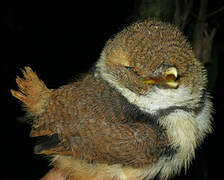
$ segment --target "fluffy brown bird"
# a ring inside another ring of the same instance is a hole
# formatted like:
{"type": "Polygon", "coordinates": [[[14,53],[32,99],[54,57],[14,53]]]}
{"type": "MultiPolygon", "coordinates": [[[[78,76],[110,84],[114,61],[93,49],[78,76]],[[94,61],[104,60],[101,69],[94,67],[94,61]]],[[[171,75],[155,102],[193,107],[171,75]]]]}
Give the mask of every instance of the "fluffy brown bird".
{"type": "Polygon", "coordinates": [[[46,154],[52,156],[52,164],[69,179],[87,180],[91,179],[108,180],[116,179],[125,180],[132,180],[151,179],[158,175],[162,179],[166,179],[180,172],[183,166],[186,170],[195,155],[195,150],[203,141],[206,135],[211,132],[211,120],[212,104],[206,88],[207,81],[205,69],[195,57],[191,47],[180,31],[174,26],[161,22],[147,20],[132,24],[117,34],[107,42],[94,69],[78,80],[74,82],[56,89],[48,89],[45,85],[28,66],[23,70],[24,78],[17,77],[16,81],[19,87],[19,91],[11,90],[12,95],[24,103],[29,116],[33,118],[31,137],[43,137],[43,141],[35,147],[35,154],[46,154]]]}

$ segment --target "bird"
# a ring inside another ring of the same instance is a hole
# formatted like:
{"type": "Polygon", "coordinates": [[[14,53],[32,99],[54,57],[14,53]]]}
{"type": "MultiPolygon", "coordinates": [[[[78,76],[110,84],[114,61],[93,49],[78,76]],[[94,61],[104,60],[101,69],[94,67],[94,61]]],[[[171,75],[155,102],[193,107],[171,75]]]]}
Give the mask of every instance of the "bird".
{"type": "Polygon", "coordinates": [[[39,142],[34,148],[34,154],[43,154],[50,158],[52,166],[57,169],[66,177],[76,180],[110,180],[114,179],[125,180],[149,180],[154,178],[163,179],[168,179],[180,173],[182,169],[187,170],[195,156],[195,151],[204,141],[208,134],[212,133],[212,123],[213,105],[207,87],[207,73],[205,67],[195,56],[189,41],[178,28],[169,23],[155,20],[141,20],[132,23],[110,38],[106,43],[97,61],[89,71],[74,81],[55,89],[49,89],[31,68],[27,66],[22,69],[23,77],[17,76],[16,80],[19,90],[11,90],[12,95],[23,103],[26,113],[26,117],[32,121],[30,136],[40,138],[39,142]]]}

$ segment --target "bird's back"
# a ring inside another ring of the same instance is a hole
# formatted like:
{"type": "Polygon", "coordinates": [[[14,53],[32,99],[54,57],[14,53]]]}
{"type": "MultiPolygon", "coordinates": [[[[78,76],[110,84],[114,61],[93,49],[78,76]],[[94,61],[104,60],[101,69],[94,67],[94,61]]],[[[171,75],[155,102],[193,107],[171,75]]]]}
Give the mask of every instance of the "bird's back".
{"type": "MultiPolygon", "coordinates": [[[[33,116],[33,123],[30,137],[41,137],[41,143],[35,147],[35,152],[39,154],[67,155],[71,155],[75,158],[80,159],[84,159],[88,162],[97,162],[111,164],[121,164],[139,168],[149,165],[157,161],[160,156],[165,152],[167,144],[167,137],[163,130],[158,125],[153,123],[153,118],[143,113],[135,106],[131,104],[117,91],[105,81],[96,77],[91,72],[84,77],[77,81],[53,90],[46,90],[50,94],[42,99],[42,91],[36,93],[42,102],[41,109],[34,112],[30,112],[33,116]]],[[[28,79],[33,80],[34,73],[31,69],[27,69],[25,78],[23,81],[24,87],[23,92],[24,98],[29,98],[29,103],[26,104],[28,110],[34,106],[29,107],[33,99],[38,99],[33,95],[29,95],[25,96],[28,91],[34,89],[38,85],[38,81],[26,83],[28,79]]],[[[18,92],[19,91],[13,91],[15,98],[18,92]]]]}

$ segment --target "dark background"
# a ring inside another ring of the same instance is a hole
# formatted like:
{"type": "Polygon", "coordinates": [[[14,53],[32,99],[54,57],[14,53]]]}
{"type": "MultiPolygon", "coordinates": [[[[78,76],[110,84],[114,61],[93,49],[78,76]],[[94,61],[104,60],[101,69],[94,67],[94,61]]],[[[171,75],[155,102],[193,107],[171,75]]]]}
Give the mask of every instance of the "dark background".
{"type": "MultiPolygon", "coordinates": [[[[138,0],[103,1],[83,1],[73,1],[73,3],[67,4],[63,1],[47,0],[36,0],[38,1],[23,0],[17,1],[8,1],[3,6],[3,0],[1,3],[0,20],[0,44],[2,45],[0,51],[0,72],[1,112],[2,116],[1,121],[1,147],[1,162],[0,179],[22,179],[26,180],[37,179],[41,177],[50,169],[48,160],[43,156],[33,154],[33,147],[36,143],[29,136],[30,128],[28,125],[18,122],[18,119],[24,115],[24,111],[21,110],[20,102],[10,95],[10,88],[17,89],[15,79],[16,75],[21,75],[20,68],[26,66],[30,66],[46,84],[50,88],[56,88],[71,81],[80,73],[85,73],[93,64],[97,60],[104,45],[110,36],[122,29],[124,26],[130,23],[138,0]]],[[[223,81],[223,44],[224,40],[223,35],[223,11],[216,17],[216,21],[219,25],[214,41],[214,52],[217,59],[218,57],[218,74],[211,89],[216,112],[214,116],[214,133],[208,137],[202,147],[197,152],[196,159],[185,177],[183,173],[174,179],[222,179],[223,142],[222,129],[222,114],[223,89],[222,85],[223,81]]],[[[209,8],[220,8],[220,2],[211,1],[209,8]]]]}

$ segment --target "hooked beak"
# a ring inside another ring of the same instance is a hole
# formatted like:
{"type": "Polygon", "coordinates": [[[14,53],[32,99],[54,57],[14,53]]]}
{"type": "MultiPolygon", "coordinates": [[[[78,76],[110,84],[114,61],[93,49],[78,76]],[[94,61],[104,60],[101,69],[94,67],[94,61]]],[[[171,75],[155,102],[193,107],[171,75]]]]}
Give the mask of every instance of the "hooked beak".
{"type": "Polygon", "coordinates": [[[153,77],[146,79],[143,80],[144,83],[150,85],[157,85],[155,84],[167,86],[169,88],[177,88],[179,84],[180,83],[176,82],[176,78],[178,77],[178,73],[176,68],[175,67],[171,67],[167,69],[164,73],[164,77],[153,77]]]}

